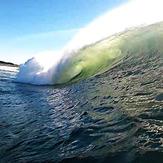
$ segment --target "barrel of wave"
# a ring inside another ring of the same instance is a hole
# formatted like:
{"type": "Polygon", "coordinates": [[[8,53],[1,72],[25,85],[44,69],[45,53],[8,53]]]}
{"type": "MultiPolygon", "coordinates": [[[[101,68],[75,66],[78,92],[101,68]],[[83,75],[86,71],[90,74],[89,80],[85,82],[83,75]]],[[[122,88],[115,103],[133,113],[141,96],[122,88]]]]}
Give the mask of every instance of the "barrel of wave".
{"type": "Polygon", "coordinates": [[[139,57],[142,55],[149,55],[159,52],[162,57],[163,55],[163,22],[160,23],[155,24],[148,26],[140,27],[132,29],[127,30],[122,33],[117,34],[113,36],[100,41],[94,44],[85,47],[80,50],[72,55],[67,60],[63,62],[62,66],[62,70],[59,74],[59,77],[55,78],[55,74],[52,79],[54,84],[59,84],[75,82],[79,80],[87,78],[103,72],[113,67],[124,60],[126,57],[133,56],[139,57]]]}

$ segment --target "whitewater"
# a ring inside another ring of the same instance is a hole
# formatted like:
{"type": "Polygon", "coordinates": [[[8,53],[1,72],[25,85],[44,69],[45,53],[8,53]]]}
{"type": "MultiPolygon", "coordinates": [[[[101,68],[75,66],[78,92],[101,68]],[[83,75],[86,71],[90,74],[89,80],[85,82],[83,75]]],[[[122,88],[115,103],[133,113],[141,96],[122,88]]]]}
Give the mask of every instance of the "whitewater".
{"type": "MultiPolygon", "coordinates": [[[[20,66],[16,79],[17,82],[29,83],[39,85],[50,85],[61,84],[89,77],[98,73],[103,72],[119,63],[126,55],[128,50],[132,52],[135,47],[132,46],[130,49],[124,50],[122,50],[126,48],[126,44],[131,40],[135,40],[135,36],[139,37],[142,36],[141,40],[137,40],[131,44],[137,47],[136,48],[137,50],[143,42],[143,44],[156,38],[160,33],[162,37],[162,27],[163,26],[158,25],[159,27],[156,33],[154,27],[152,31],[150,27],[146,32],[145,27],[163,21],[163,9],[162,11],[163,2],[160,0],[132,0],[112,10],[97,18],[85,27],[80,30],[68,44],[59,51],[49,51],[43,52],[39,55],[30,59],[26,62],[20,66]],[[125,39],[127,35],[127,43],[125,39]],[[122,35],[124,31],[126,34],[122,35]],[[150,32],[152,34],[146,34],[150,32]],[[136,42],[140,42],[139,44],[136,42]]],[[[161,36],[160,40],[162,40],[161,36]]]]}

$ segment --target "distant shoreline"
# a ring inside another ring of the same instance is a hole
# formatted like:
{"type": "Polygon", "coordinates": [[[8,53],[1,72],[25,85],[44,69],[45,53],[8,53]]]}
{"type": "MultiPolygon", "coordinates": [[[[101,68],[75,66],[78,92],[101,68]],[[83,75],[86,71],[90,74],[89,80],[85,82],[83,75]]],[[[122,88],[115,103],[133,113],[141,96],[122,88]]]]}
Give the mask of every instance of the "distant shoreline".
{"type": "Polygon", "coordinates": [[[9,62],[0,61],[0,66],[4,66],[15,67],[20,67],[18,66],[20,65],[9,62]]]}

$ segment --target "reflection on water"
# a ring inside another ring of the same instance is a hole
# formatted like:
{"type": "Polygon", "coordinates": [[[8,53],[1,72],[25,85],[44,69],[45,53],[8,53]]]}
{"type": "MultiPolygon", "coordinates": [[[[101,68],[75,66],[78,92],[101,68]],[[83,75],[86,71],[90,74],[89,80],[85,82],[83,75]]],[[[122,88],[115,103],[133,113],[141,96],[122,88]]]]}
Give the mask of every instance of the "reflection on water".
{"type": "Polygon", "coordinates": [[[163,162],[162,150],[163,152],[163,110],[162,106],[163,94],[163,89],[161,73],[162,73],[162,58],[154,56],[149,58],[144,56],[140,58],[129,58],[121,64],[108,72],[72,85],[60,87],[46,86],[35,86],[22,84],[14,82],[15,72],[6,70],[0,70],[0,162],[52,162],[94,162],[152,162],[154,158],[158,162],[163,162]]]}

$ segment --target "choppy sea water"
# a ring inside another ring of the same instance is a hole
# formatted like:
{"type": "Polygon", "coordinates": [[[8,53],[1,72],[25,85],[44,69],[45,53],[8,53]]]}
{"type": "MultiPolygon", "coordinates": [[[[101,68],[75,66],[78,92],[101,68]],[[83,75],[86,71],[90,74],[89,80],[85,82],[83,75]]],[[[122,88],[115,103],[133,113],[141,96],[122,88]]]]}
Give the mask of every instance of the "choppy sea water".
{"type": "Polygon", "coordinates": [[[163,162],[163,69],[163,65],[162,58],[158,55],[152,56],[143,56],[138,58],[134,57],[128,58],[122,63],[109,71],[86,80],[70,85],[61,86],[57,87],[53,86],[37,86],[18,83],[14,81],[17,70],[13,68],[0,67],[0,162],[4,163],[16,162],[20,163],[33,162],[77,162],[121,163],[119,162],[127,163],[131,162],[136,163],[144,163],[163,162]]]}

